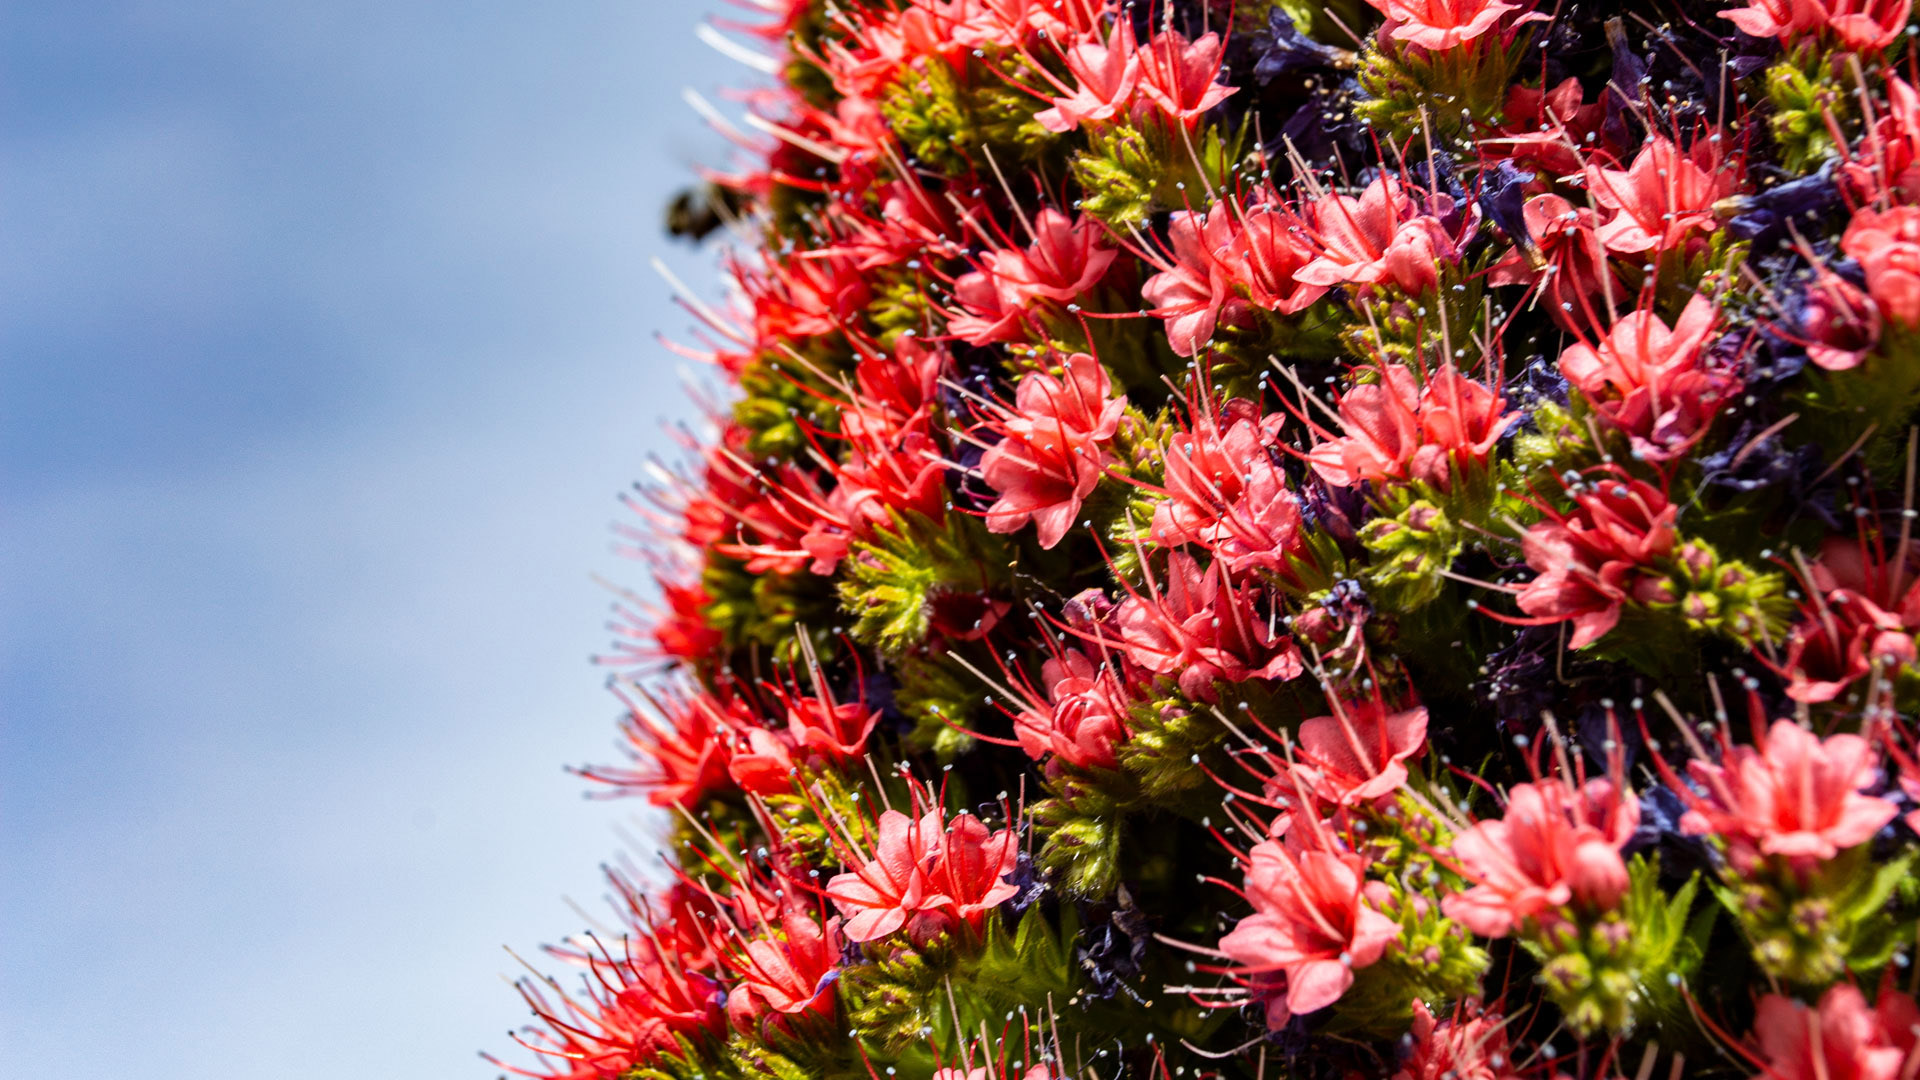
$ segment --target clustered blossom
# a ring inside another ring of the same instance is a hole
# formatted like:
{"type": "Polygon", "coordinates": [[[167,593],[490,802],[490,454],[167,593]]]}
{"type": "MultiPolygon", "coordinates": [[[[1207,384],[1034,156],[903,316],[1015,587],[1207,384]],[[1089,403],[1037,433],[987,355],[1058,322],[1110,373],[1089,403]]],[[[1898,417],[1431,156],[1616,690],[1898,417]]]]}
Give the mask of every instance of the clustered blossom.
{"type": "Polygon", "coordinates": [[[674,206],[677,233],[729,233],[725,299],[679,296],[697,329],[673,349],[723,385],[631,495],[620,546],[652,572],[653,588],[618,593],[606,656],[626,763],[579,768],[597,793],[644,798],[664,858],[612,866],[614,919],[546,951],[575,982],[535,973],[517,984],[533,1014],[514,1073],[572,1080],[951,1080],[1387,1076],[1397,1080],[1587,1080],[1743,1074],[1778,1080],[1911,1080],[1920,1073],[1920,1012],[1906,987],[1920,919],[1920,473],[1920,131],[1910,0],[1707,0],[1549,5],[1530,0],[1378,0],[1320,8],[1201,0],[755,0],[753,21],[717,23],[702,37],[768,78],[707,113],[740,150],[674,206]]]}
{"type": "Polygon", "coordinates": [[[1578,787],[1561,780],[1515,785],[1508,793],[1504,816],[1475,824],[1455,837],[1451,852],[1470,888],[1444,898],[1443,909],[1472,933],[1502,938],[1529,920],[1559,919],[1567,907],[1604,911],[1617,905],[1629,885],[1626,865],[1619,852],[1632,836],[1639,821],[1638,803],[1609,779],[1593,779],[1578,787]]]}
{"type": "Polygon", "coordinates": [[[1451,488],[1456,470],[1483,468],[1501,436],[1515,420],[1496,389],[1464,376],[1450,366],[1430,374],[1421,386],[1412,372],[1397,366],[1384,369],[1379,382],[1354,387],[1338,402],[1343,434],[1323,442],[1307,455],[1318,474],[1330,484],[1347,487],[1364,482],[1381,483],[1417,481],[1444,492],[1451,488]]]}
{"type": "Polygon", "coordinates": [[[1712,835],[1727,845],[1732,858],[1747,865],[1762,857],[1778,856],[1805,868],[1868,841],[1899,813],[1895,803],[1860,791],[1877,780],[1878,766],[1873,745],[1855,734],[1837,734],[1823,740],[1788,720],[1777,720],[1763,732],[1755,731],[1755,746],[1725,745],[1719,762],[1696,759],[1687,765],[1692,785],[1682,785],[1689,808],[1679,824],[1683,832],[1712,835]]]}
{"type": "Polygon", "coordinates": [[[1075,522],[1075,517],[1113,459],[1105,447],[1114,438],[1127,402],[1111,397],[1111,381],[1104,368],[1089,354],[1075,354],[1065,359],[1061,378],[1037,372],[1021,379],[1013,408],[1005,411],[1005,419],[991,426],[1000,437],[980,460],[981,477],[1001,497],[987,510],[986,523],[992,532],[1015,532],[1032,521],[1043,549],[1057,545],[1075,522]]]}
{"type": "Polygon", "coordinates": [[[947,822],[936,808],[917,819],[890,809],[878,817],[878,831],[872,842],[872,857],[854,871],[838,875],[827,883],[826,894],[846,918],[841,931],[853,942],[876,941],[906,927],[918,939],[927,940],[963,924],[976,931],[988,911],[1019,891],[1003,879],[1013,869],[1018,839],[1010,829],[992,832],[974,815],[962,814],[947,822]]]}
{"type": "Polygon", "coordinates": [[[1603,472],[1590,487],[1583,487],[1572,495],[1573,511],[1563,516],[1556,514],[1530,528],[1521,540],[1526,564],[1538,574],[1517,594],[1518,606],[1541,623],[1568,621],[1574,627],[1568,647],[1579,649],[1607,634],[1618,623],[1624,605],[1632,600],[1657,601],[1670,599],[1655,564],[1673,551],[1676,541],[1674,526],[1678,512],[1662,491],[1643,481],[1603,472]]]}

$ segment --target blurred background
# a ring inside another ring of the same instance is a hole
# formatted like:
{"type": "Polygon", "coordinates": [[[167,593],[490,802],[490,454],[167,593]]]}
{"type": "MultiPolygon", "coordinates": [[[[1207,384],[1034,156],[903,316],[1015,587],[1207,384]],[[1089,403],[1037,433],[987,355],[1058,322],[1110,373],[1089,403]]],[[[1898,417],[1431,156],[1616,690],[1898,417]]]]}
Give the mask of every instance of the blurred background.
{"type": "Polygon", "coordinates": [[[711,297],[713,260],[663,236],[661,209],[699,163],[727,164],[728,150],[679,99],[753,77],[694,39],[710,2],[472,0],[15,2],[0,7],[0,834],[0,1076],[68,1078],[494,1077],[479,1048],[513,1057],[505,1032],[523,1022],[509,956],[583,928],[562,897],[602,911],[598,871],[638,804],[588,802],[562,764],[613,759],[614,706],[586,659],[607,640],[596,572],[638,583],[641,570],[611,554],[617,495],[668,442],[661,421],[693,416],[676,359],[653,342],[690,324],[648,264],[658,254],[711,297]]]}

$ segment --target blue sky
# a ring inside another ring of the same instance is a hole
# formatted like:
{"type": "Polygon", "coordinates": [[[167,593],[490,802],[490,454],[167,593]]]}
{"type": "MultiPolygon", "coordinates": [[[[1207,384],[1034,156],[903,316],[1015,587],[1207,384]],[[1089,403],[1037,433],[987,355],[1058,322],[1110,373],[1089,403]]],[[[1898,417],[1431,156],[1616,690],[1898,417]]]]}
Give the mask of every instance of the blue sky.
{"type": "Polygon", "coordinates": [[[659,209],[698,161],[725,162],[727,149],[679,101],[679,92],[748,78],[692,36],[706,3],[624,2],[20,2],[0,7],[0,867],[0,1075],[105,1078],[491,1077],[475,1050],[498,1049],[524,1016],[502,979],[517,951],[580,929],[561,897],[599,906],[598,870],[635,805],[586,802],[560,765],[611,757],[614,711],[586,657],[603,643],[606,600],[588,575],[640,576],[609,553],[616,494],[667,441],[660,423],[691,415],[676,360],[652,339],[687,327],[648,262],[657,253],[702,286],[714,282],[710,258],[667,242],[659,209]]]}

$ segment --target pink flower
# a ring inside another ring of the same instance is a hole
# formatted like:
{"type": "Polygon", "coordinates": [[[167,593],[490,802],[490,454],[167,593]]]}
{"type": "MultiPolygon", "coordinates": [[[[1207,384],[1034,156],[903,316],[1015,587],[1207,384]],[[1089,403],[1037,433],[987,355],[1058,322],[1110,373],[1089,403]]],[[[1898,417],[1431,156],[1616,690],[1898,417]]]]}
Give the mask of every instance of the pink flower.
{"type": "Polygon", "coordinates": [[[864,754],[867,739],[878,722],[881,711],[870,709],[862,702],[836,703],[831,700],[812,697],[795,697],[788,700],[787,725],[789,734],[797,750],[811,752],[837,763],[858,758],[864,754]]]}
{"type": "Polygon", "coordinates": [[[1602,205],[1617,212],[1599,228],[1598,237],[1609,250],[1624,253],[1675,250],[1694,232],[1710,232],[1718,227],[1713,204],[1736,193],[1742,182],[1741,172],[1721,154],[1721,142],[1713,138],[1698,138],[1684,153],[1670,140],[1656,136],[1648,142],[1625,171],[1590,165],[1585,172],[1595,199],[1602,205]]]}
{"type": "Polygon", "coordinates": [[[1456,1007],[1455,1016],[1437,1021],[1425,1003],[1417,999],[1413,1003],[1412,1048],[1408,1058],[1391,1080],[1513,1080],[1517,1075],[1502,1017],[1497,1013],[1483,1013],[1475,1000],[1456,1007]]]}
{"type": "Polygon", "coordinates": [[[1013,870],[1018,851],[1017,835],[1011,829],[992,832],[974,815],[963,813],[947,822],[937,806],[916,820],[892,809],[881,813],[872,857],[855,870],[834,876],[827,885],[826,894],[847,919],[844,932],[851,941],[864,942],[882,939],[904,928],[921,944],[962,925],[978,932],[987,912],[1018,893],[1018,888],[1002,879],[1013,870]]]}
{"type": "MultiPolygon", "coordinates": [[[[1014,871],[1019,850],[1018,835],[1011,829],[992,831],[974,815],[963,812],[952,819],[940,833],[927,874],[928,892],[922,907],[956,918],[974,932],[980,931],[987,913],[1019,893],[1019,888],[1004,878],[1014,871]]],[[[930,812],[937,824],[938,810],[930,812]]]]}
{"type": "Polygon", "coordinates": [[[1173,118],[1190,124],[1237,89],[1216,82],[1222,63],[1223,44],[1218,34],[1210,32],[1190,43],[1179,31],[1166,31],[1157,35],[1138,54],[1140,65],[1140,90],[1151,103],[1173,118]]]}
{"type": "Polygon", "coordinates": [[[841,928],[851,941],[863,943],[885,937],[904,927],[910,917],[922,908],[928,884],[923,864],[929,861],[942,824],[938,809],[917,820],[895,810],[886,810],[879,816],[872,857],[856,870],[835,875],[827,884],[826,895],[846,919],[841,928]]]}
{"type": "Polygon", "coordinates": [[[1859,988],[1844,983],[1828,988],[1815,1008],[1777,993],[1761,998],[1755,1013],[1752,1037],[1763,1057],[1767,1080],[1894,1080],[1904,1074],[1902,1067],[1911,1054],[1914,1038],[1910,1028],[1914,1015],[1913,999],[1888,987],[1881,992],[1882,1000],[1878,1010],[1870,1010],[1859,988]]]}
{"type": "Polygon", "coordinates": [[[1906,80],[1890,75],[1885,78],[1886,102],[1876,121],[1840,165],[1846,186],[1861,205],[1911,204],[1920,194],[1920,94],[1906,80]]]}
{"type": "Polygon", "coordinates": [[[1318,254],[1299,217],[1288,208],[1259,205],[1248,208],[1237,222],[1239,227],[1225,255],[1236,284],[1244,286],[1251,303],[1260,308],[1290,315],[1302,311],[1325,295],[1327,287],[1302,281],[1296,274],[1318,254]]]}
{"type": "Polygon", "coordinates": [[[1166,547],[1208,539],[1230,507],[1242,498],[1246,482],[1256,471],[1274,468],[1270,455],[1285,417],[1278,413],[1263,417],[1254,402],[1236,398],[1221,404],[1216,413],[1206,401],[1195,405],[1188,430],[1172,434],[1164,454],[1164,487],[1167,498],[1155,507],[1149,534],[1155,543],[1166,547]]]}
{"type": "Polygon", "coordinates": [[[1038,298],[1069,303],[1094,288],[1118,254],[1115,250],[1098,246],[1103,233],[1099,224],[1083,216],[1073,221],[1053,208],[1045,208],[1033,217],[1034,242],[1026,249],[988,253],[985,257],[1008,306],[1026,307],[1038,298]]]}
{"type": "Polygon", "coordinates": [[[1711,300],[1696,293],[1670,329],[1654,312],[1640,308],[1620,318],[1596,345],[1573,344],[1560,355],[1560,370],[1610,423],[1626,432],[1642,457],[1662,462],[1686,452],[1706,429],[1738,383],[1729,373],[1707,370],[1703,353],[1717,326],[1717,313],[1711,300]]]}
{"type": "Polygon", "coordinates": [[[1828,32],[1844,50],[1863,53],[1881,53],[1900,37],[1911,12],[1911,0],[1780,0],[1751,0],[1749,6],[1718,13],[1753,37],[1773,37],[1788,43],[1805,36],[1828,32]]]}
{"type": "MultiPolygon", "coordinates": [[[[1497,0],[1367,0],[1370,4],[1387,17],[1389,37],[1429,50],[1453,49],[1492,31],[1506,13],[1527,10],[1523,5],[1497,0]]],[[[1515,26],[1525,22],[1546,20],[1546,15],[1529,12],[1508,25],[1515,26]]]]}
{"type": "Polygon", "coordinates": [[[1428,717],[1423,705],[1391,712],[1385,702],[1375,698],[1343,703],[1335,699],[1333,714],[1305,720],[1299,728],[1296,780],[1328,803],[1346,805],[1367,802],[1389,795],[1406,784],[1408,773],[1404,762],[1420,752],[1425,743],[1428,717]]]}
{"type": "MultiPolygon", "coordinates": [[[[1330,192],[1313,205],[1312,216],[1319,255],[1293,274],[1297,281],[1317,286],[1392,284],[1411,296],[1421,296],[1437,288],[1439,264],[1457,261],[1459,249],[1437,218],[1417,211],[1412,200],[1396,179],[1382,174],[1365,189],[1359,199],[1330,192]]],[[[1446,195],[1431,196],[1436,209],[1443,215],[1451,210],[1452,200],[1446,195]]]]}
{"type": "Polygon", "coordinates": [[[1285,973],[1285,997],[1269,1006],[1268,1027],[1277,1028],[1295,1014],[1313,1013],[1336,1002],[1352,984],[1355,970],[1375,963],[1400,933],[1397,922],[1376,910],[1363,895],[1365,861],[1358,855],[1312,850],[1296,855],[1280,842],[1267,840],[1254,845],[1246,860],[1246,895],[1255,910],[1219,942],[1219,950],[1238,965],[1237,974],[1255,976],[1285,973]]]}
{"type": "Polygon", "coordinates": [[[1238,682],[1253,678],[1289,681],[1304,670],[1298,650],[1289,639],[1275,635],[1253,609],[1252,590],[1229,585],[1218,562],[1203,572],[1193,557],[1177,550],[1168,557],[1163,590],[1149,574],[1147,595],[1131,594],[1112,614],[1121,639],[1117,643],[1131,662],[1157,675],[1176,675],[1181,692],[1194,700],[1217,702],[1216,681],[1238,682]]]}
{"type": "Polygon", "coordinates": [[[1111,380],[1097,360],[1086,354],[1073,354],[1064,363],[1061,379],[1037,371],[1024,377],[1016,392],[1015,408],[996,424],[1004,438],[986,451],[981,462],[982,478],[1000,496],[985,514],[990,532],[1011,534],[1033,521],[1042,548],[1054,548],[1073,524],[1082,502],[1098,483],[1112,457],[1104,448],[1114,435],[1127,403],[1125,397],[1111,398],[1111,380]]]}
{"type": "Polygon", "coordinates": [[[1442,898],[1442,911],[1477,936],[1504,937],[1529,920],[1555,920],[1569,904],[1593,911],[1612,910],[1629,887],[1628,873],[1618,850],[1631,838],[1639,819],[1637,802],[1606,779],[1593,779],[1576,789],[1566,780],[1546,780],[1512,787],[1503,819],[1480,822],[1457,835],[1451,847],[1460,872],[1474,886],[1442,898]]]}
{"type": "Polygon", "coordinates": [[[1842,251],[1857,261],[1866,275],[1867,289],[1885,318],[1909,329],[1920,326],[1920,206],[1900,206],[1884,211],[1862,209],[1856,212],[1842,238],[1842,251]]]}
{"type": "Polygon", "coordinates": [[[1841,850],[1865,843],[1898,813],[1894,803],[1859,791],[1876,781],[1879,771],[1873,745],[1859,735],[1837,734],[1823,740],[1789,720],[1778,720],[1762,735],[1756,723],[1755,747],[1731,745],[1723,734],[1722,761],[1718,764],[1697,759],[1688,763],[1688,772],[1704,795],[1695,794],[1684,785],[1675,788],[1690,804],[1680,826],[1689,835],[1711,834],[1726,841],[1736,862],[1750,862],[1756,855],[1784,857],[1802,866],[1831,858],[1841,850]]]}
{"type": "Polygon", "coordinates": [[[1170,346],[1178,355],[1191,356],[1213,336],[1222,307],[1232,297],[1224,266],[1214,253],[1231,243],[1233,231],[1232,212],[1222,207],[1205,214],[1179,210],[1170,215],[1169,234],[1173,257],[1169,268],[1150,277],[1142,287],[1142,298],[1153,307],[1152,314],[1164,320],[1170,346]]]}
{"type": "Polygon", "coordinates": [[[1127,698],[1116,674],[1104,663],[1098,666],[1081,651],[1066,648],[1043,664],[1040,681],[1048,687],[1047,702],[1032,702],[1014,717],[1015,734],[1023,750],[1037,762],[1050,754],[1078,769],[1116,769],[1115,747],[1127,740],[1127,698]]]}
{"type": "Polygon", "coordinates": [[[1074,44],[1065,51],[1065,64],[1076,81],[1076,87],[1066,96],[1052,99],[1052,107],[1035,114],[1035,120],[1048,130],[1057,133],[1065,133],[1088,121],[1103,121],[1125,113],[1140,80],[1141,68],[1130,19],[1115,19],[1109,38],[1103,41],[1097,37],[1074,44]]]}
{"type": "Polygon", "coordinates": [[[1379,483],[1417,481],[1443,492],[1450,491],[1455,468],[1482,468],[1500,437],[1517,417],[1503,416],[1505,401],[1499,394],[1448,365],[1430,375],[1424,387],[1418,384],[1412,371],[1398,364],[1382,367],[1380,382],[1355,386],[1341,397],[1338,408],[1346,435],[1324,441],[1307,455],[1314,468],[1329,484],[1350,487],[1364,481],[1379,483]]]}
{"type": "Polygon", "coordinates": [[[1518,594],[1518,606],[1541,624],[1571,620],[1575,628],[1567,647],[1579,649],[1605,635],[1618,622],[1622,603],[1629,599],[1660,598],[1653,591],[1663,579],[1648,569],[1654,561],[1668,555],[1674,544],[1673,524],[1676,512],[1662,492],[1641,481],[1607,476],[1575,495],[1575,511],[1569,516],[1537,523],[1522,537],[1522,552],[1530,567],[1540,574],[1518,594]]]}

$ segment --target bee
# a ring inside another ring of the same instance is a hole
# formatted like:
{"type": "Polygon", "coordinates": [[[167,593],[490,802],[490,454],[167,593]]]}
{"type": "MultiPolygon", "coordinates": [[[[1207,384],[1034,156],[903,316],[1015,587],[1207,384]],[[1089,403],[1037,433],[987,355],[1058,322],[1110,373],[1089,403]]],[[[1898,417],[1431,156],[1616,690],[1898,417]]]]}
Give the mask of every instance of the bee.
{"type": "Polygon", "coordinates": [[[744,199],[738,192],[710,183],[682,190],[669,202],[664,215],[665,227],[670,235],[699,242],[738,216],[744,199]]]}

